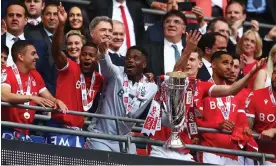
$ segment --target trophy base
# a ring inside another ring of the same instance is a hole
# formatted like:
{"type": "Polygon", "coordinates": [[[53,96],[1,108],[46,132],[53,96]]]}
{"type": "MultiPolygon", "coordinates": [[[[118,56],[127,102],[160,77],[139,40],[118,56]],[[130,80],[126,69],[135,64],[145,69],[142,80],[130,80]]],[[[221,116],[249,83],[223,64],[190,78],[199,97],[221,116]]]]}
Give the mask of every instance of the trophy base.
{"type": "Polygon", "coordinates": [[[183,140],[182,142],[182,139],[178,136],[178,132],[173,132],[172,134],[166,142],[163,147],[169,149],[180,149],[185,148],[185,144],[183,140]]]}

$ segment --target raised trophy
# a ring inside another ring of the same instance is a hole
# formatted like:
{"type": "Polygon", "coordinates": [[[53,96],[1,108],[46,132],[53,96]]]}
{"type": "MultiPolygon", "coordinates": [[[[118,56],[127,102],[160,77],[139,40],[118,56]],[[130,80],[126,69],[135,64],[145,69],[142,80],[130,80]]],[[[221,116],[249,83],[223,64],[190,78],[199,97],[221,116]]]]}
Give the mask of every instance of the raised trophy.
{"type": "Polygon", "coordinates": [[[170,137],[166,142],[164,146],[166,148],[178,149],[186,147],[184,141],[178,136],[179,132],[183,129],[185,120],[186,112],[186,107],[185,103],[186,99],[185,100],[186,94],[186,90],[189,85],[189,83],[186,78],[187,78],[187,74],[184,72],[170,72],[166,74],[169,78],[169,79],[166,83],[165,88],[163,88],[163,92],[165,97],[164,101],[165,105],[165,113],[167,116],[172,132],[170,137]]]}

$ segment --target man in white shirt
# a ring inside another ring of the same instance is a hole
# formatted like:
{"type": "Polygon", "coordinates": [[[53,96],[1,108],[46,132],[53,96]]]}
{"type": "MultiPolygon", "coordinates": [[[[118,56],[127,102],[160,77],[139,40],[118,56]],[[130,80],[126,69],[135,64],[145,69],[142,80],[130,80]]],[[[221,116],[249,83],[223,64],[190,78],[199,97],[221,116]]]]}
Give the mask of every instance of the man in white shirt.
{"type": "Polygon", "coordinates": [[[24,3],[28,11],[29,16],[28,19],[28,23],[34,26],[37,26],[41,21],[41,15],[42,11],[44,8],[45,4],[45,0],[24,0],[24,3]]]}
{"type": "Polygon", "coordinates": [[[199,70],[197,77],[198,78],[202,81],[208,81],[211,77],[213,73],[213,71],[211,65],[211,57],[214,52],[219,51],[226,51],[227,45],[227,38],[221,34],[217,32],[211,32],[202,36],[201,40],[199,42],[198,47],[202,49],[204,54],[203,58],[202,59],[203,65],[199,70]]]}
{"type": "Polygon", "coordinates": [[[182,38],[186,31],[186,29],[187,21],[185,15],[180,11],[176,10],[172,10],[165,14],[163,18],[164,38],[163,42],[161,43],[148,44],[144,46],[146,49],[149,55],[149,70],[156,76],[158,76],[164,74],[168,72],[172,72],[175,64],[178,59],[179,59],[182,52],[183,47],[182,38]]]}

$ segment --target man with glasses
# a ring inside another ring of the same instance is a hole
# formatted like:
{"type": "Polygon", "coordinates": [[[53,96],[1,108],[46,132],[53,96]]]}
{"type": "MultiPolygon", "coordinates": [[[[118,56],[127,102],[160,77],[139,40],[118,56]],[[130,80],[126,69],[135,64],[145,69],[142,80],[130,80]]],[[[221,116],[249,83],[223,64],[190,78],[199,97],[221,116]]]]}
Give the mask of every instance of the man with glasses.
{"type": "Polygon", "coordinates": [[[163,16],[163,25],[164,41],[160,43],[150,44],[146,46],[145,47],[148,52],[149,57],[148,61],[149,69],[155,76],[158,76],[164,74],[168,72],[172,72],[175,64],[176,62],[180,57],[183,48],[182,37],[184,33],[185,35],[187,22],[185,15],[181,12],[176,10],[172,10],[163,16]]]}

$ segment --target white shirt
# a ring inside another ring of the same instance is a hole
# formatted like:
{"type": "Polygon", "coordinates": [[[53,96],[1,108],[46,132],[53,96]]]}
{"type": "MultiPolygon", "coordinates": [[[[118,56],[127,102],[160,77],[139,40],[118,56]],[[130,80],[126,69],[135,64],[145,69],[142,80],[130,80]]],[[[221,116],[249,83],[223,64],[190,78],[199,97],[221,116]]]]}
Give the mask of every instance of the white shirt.
{"type": "Polygon", "coordinates": [[[116,52],[112,50],[109,48],[108,51],[109,52],[113,54],[115,54],[115,53],[119,55],[120,56],[122,56],[119,51],[116,52]]]}
{"type": "Polygon", "coordinates": [[[42,20],[41,21],[41,17],[36,18],[35,19],[33,18],[28,18],[27,22],[30,23],[33,21],[35,24],[35,26],[39,24],[42,20]]]}
{"type": "MultiPolygon", "coordinates": [[[[241,27],[237,30],[238,36],[240,39],[243,35],[243,27],[241,27]]],[[[233,44],[237,44],[237,42],[235,38],[232,37],[234,36],[230,36],[230,40],[231,40],[233,44]]]]}
{"type": "Polygon", "coordinates": [[[51,35],[53,38],[53,33],[49,32],[44,26],[44,29],[46,33],[49,38],[49,39],[52,43],[52,41],[50,37],[51,35]]]}
{"type": "MultiPolygon", "coordinates": [[[[174,68],[175,62],[176,64],[175,55],[175,51],[173,47],[171,46],[175,44],[170,42],[166,39],[164,39],[164,67],[165,73],[170,72],[172,72],[174,68]]],[[[180,54],[181,57],[182,50],[183,48],[182,41],[179,41],[179,42],[174,45],[177,45],[177,48],[180,54]]]]}
{"type": "MultiPolygon", "coordinates": [[[[6,32],[6,45],[9,49],[9,54],[7,60],[7,66],[10,66],[14,63],[11,55],[11,49],[14,43],[14,42],[13,38],[17,36],[15,36],[13,35],[8,32],[6,32]]],[[[25,40],[24,33],[22,33],[22,34],[18,36],[20,40],[25,40]]]]}
{"type": "Polygon", "coordinates": [[[212,7],[215,6],[217,6],[221,8],[223,7],[223,0],[212,0],[212,7]]]}
{"type": "MultiPolygon", "coordinates": [[[[117,20],[122,22],[123,23],[122,15],[120,7],[122,5],[124,8],[128,25],[130,37],[130,44],[131,46],[136,45],[135,34],[134,28],[134,24],[130,14],[127,5],[126,7],[126,2],[125,0],[122,4],[118,2],[115,0],[113,0],[113,7],[112,20],[117,20]]],[[[122,56],[125,56],[127,51],[126,38],[126,34],[123,45],[120,47],[119,51],[122,56]]]]}
{"type": "Polygon", "coordinates": [[[212,68],[211,63],[204,58],[202,58],[202,61],[205,66],[207,69],[211,77],[213,75],[213,71],[212,68]]]}

